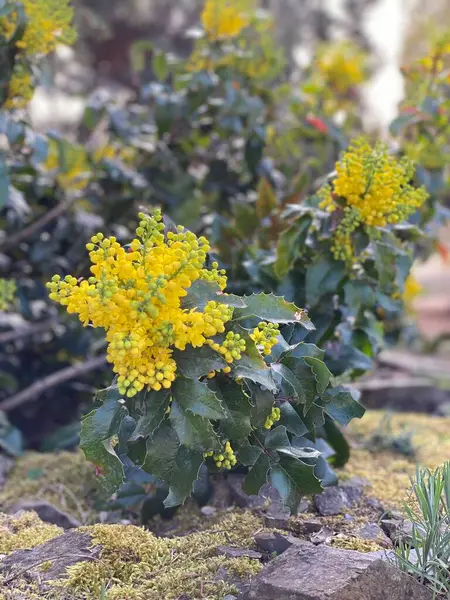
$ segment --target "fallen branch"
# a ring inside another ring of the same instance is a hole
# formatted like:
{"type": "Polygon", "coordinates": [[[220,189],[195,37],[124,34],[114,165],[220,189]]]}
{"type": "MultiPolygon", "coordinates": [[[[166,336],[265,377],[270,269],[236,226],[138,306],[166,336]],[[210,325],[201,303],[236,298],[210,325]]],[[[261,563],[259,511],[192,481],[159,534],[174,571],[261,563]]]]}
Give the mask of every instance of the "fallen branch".
{"type": "Polygon", "coordinates": [[[2,251],[18,245],[44,227],[50,222],[58,217],[65,212],[78,200],[78,196],[74,195],[54,206],[54,208],[47,212],[41,217],[20,231],[18,233],[7,238],[4,242],[0,244],[0,248],[2,251]]]}
{"type": "Polygon", "coordinates": [[[8,343],[17,341],[18,340],[32,335],[50,330],[53,325],[58,321],[54,318],[48,320],[40,322],[23,327],[19,327],[10,331],[5,332],[0,334],[0,345],[8,343]]]}
{"type": "Polygon", "coordinates": [[[62,369],[35,382],[28,387],[0,403],[0,411],[8,412],[16,408],[21,405],[32,401],[36,401],[45,391],[60,384],[100,368],[106,364],[106,357],[102,355],[62,369]]]}

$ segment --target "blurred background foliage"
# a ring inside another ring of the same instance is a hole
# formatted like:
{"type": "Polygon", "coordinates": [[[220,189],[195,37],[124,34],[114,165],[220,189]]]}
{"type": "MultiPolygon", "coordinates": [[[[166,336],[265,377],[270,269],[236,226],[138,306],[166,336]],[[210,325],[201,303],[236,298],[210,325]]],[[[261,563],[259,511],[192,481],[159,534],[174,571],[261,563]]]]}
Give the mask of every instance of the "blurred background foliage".
{"type": "Polygon", "coordinates": [[[306,339],[326,349],[327,364],[335,376],[348,381],[370,369],[381,345],[398,339],[405,330],[404,292],[416,289],[408,274],[413,260],[436,250],[438,229],[445,218],[448,199],[449,102],[447,37],[433,33],[419,60],[405,68],[406,96],[390,129],[390,151],[418,160],[415,183],[426,186],[431,198],[408,222],[383,229],[375,241],[361,229],[353,241],[357,259],[351,269],[331,256],[336,217],[320,209],[315,193],[333,171],[336,160],[351,138],[364,132],[362,88],[378,65],[361,23],[373,2],[344,2],[340,18],[333,17],[319,2],[295,1],[248,3],[224,31],[200,14],[204,2],[143,0],[73,2],[77,33],[76,60],[89,66],[78,77],[58,72],[58,62],[42,61],[58,43],[75,39],[69,5],[55,0],[41,0],[40,12],[51,19],[56,6],[60,27],[35,38],[26,35],[33,17],[25,4],[4,0],[0,4],[0,28],[3,62],[0,125],[0,410],[7,414],[0,435],[9,452],[20,452],[22,445],[47,449],[72,446],[76,440],[78,416],[87,410],[94,389],[107,385],[109,375],[104,358],[104,343],[94,330],[83,328],[50,304],[44,284],[54,273],[88,275],[86,241],[99,229],[125,243],[135,227],[136,212],[159,206],[174,220],[209,236],[220,264],[229,270],[229,288],[235,292],[272,291],[307,308],[318,329],[306,339]],[[79,126],[69,132],[35,129],[26,103],[39,80],[48,81],[53,72],[56,81],[69,81],[67,91],[89,94],[79,126]],[[295,52],[303,41],[312,49],[300,67],[295,52]],[[116,102],[104,89],[106,81],[111,89],[127,90],[116,102]]]}

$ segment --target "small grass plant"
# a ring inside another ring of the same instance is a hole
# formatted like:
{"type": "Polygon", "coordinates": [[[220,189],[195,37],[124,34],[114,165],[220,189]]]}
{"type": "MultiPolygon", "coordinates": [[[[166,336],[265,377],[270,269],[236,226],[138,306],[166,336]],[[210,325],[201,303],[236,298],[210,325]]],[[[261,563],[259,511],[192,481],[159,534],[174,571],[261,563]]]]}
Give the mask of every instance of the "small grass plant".
{"type": "Polygon", "coordinates": [[[412,536],[407,540],[401,541],[394,552],[398,566],[403,570],[414,576],[422,583],[432,588],[434,598],[450,598],[450,580],[449,575],[450,553],[450,461],[433,471],[418,467],[412,481],[411,495],[405,506],[406,517],[412,522],[412,536]]]}

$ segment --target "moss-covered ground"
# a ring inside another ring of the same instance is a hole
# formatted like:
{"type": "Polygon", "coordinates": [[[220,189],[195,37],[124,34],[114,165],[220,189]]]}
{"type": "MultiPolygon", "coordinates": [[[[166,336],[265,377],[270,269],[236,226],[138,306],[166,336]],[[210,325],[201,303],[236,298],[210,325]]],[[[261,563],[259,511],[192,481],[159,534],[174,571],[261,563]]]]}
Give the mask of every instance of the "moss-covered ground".
{"type": "MultiPolygon", "coordinates": [[[[264,529],[262,518],[248,511],[237,510],[218,510],[213,517],[205,517],[192,502],[176,514],[170,526],[170,537],[160,537],[142,528],[130,525],[88,525],[80,529],[90,532],[94,544],[100,544],[102,548],[99,559],[69,567],[67,578],[42,587],[22,576],[0,590],[0,600],[64,600],[173,600],[181,598],[215,600],[237,591],[236,584],[240,581],[247,581],[262,568],[261,561],[244,557],[230,558],[220,554],[219,547],[224,546],[246,549],[255,549],[254,535],[264,529]]],[[[373,432],[379,431],[383,413],[370,410],[362,420],[354,422],[347,432],[353,447],[350,462],[339,472],[342,479],[357,477],[365,481],[367,494],[380,500],[385,508],[400,508],[408,493],[410,475],[414,473],[416,463],[433,468],[441,464],[450,457],[450,418],[402,414],[391,416],[389,436],[409,430],[416,453],[414,458],[369,447],[373,432]]],[[[0,495],[0,506],[5,510],[19,499],[43,498],[69,512],[85,523],[93,523],[97,516],[95,508],[95,475],[80,453],[61,453],[57,455],[41,455],[30,453],[18,461],[0,495]]],[[[61,534],[61,529],[41,522],[35,515],[28,513],[17,518],[0,516],[0,554],[7,554],[18,549],[31,548],[61,534]]],[[[362,505],[348,510],[346,515],[321,518],[321,524],[336,533],[329,542],[334,546],[369,552],[385,547],[385,540],[363,540],[358,537],[358,530],[366,523],[377,519],[377,511],[362,505]]],[[[291,520],[286,527],[288,531],[301,536],[303,521],[318,517],[309,512],[291,520]]],[[[152,528],[161,534],[161,521],[157,519],[152,528]]]]}

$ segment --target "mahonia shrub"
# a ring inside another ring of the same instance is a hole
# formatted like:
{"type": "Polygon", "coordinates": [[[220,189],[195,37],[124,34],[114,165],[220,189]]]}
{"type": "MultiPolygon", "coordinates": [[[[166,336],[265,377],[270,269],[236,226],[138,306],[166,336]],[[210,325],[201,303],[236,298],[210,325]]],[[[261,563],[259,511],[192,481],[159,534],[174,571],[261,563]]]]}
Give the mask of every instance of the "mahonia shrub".
{"type": "Polygon", "coordinates": [[[0,35],[2,39],[2,45],[10,47],[9,60],[2,75],[2,90],[0,98],[0,104],[4,104],[6,108],[24,108],[32,97],[36,81],[34,67],[46,56],[54,52],[58,44],[72,44],[76,37],[75,31],[72,26],[73,10],[70,4],[70,0],[24,0],[17,2],[8,0],[2,4],[2,13],[0,17],[0,35]]]}
{"type": "Polygon", "coordinates": [[[107,490],[111,492],[143,471],[169,487],[165,507],[180,505],[190,494],[202,468],[214,472],[242,466],[249,468],[244,489],[254,495],[269,479],[286,503],[294,512],[302,495],[315,492],[336,479],[321,451],[326,447],[325,456],[334,455],[323,439],[336,437],[335,419],[345,425],[353,418],[362,416],[365,411],[348,390],[330,387],[330,373],[323,361],[323,353],[317,346],[300,342],[303,332],[315,329],[305,311],[279,297],[265,293],[241,297],[225,293],[226,273],[215,262],[209,263],[209,241],[183,228],[165,224],[159,211],[151,216],[141,213],[135,239],[125,248],[113,238],[97,233],[87,245],[92,263],[90,279],[78,280],[70,275],[61,280],[57,275],[49,284],[50,297],[65,306],[69,313],[76,313],[84,325],[105,328],[108,345],[108,359],[117,375],[111,387],[99,393],[100,406],[83,418],[80,444],[88,460],[95,464],[107,490]]]}

